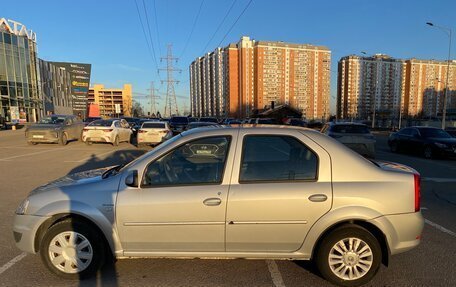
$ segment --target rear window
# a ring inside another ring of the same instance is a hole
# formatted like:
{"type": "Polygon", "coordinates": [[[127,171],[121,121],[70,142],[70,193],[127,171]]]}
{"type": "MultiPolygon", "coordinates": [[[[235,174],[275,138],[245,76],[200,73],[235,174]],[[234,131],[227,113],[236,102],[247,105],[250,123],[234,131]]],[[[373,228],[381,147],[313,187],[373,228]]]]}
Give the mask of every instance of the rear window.
{"type": "Polygon", "coordinates": [[[175,117],[171,118],[170,122],[172,123],[187,124],[188,124],[188,118],[186,117],[175,117]]]}
{"type": "Polygon", "coordinates": [[[368,126],[358,125],[335,125],[331,127],[331,132],[337,133],[341,133],[360,134],[368,134],[370,133],[368,128],[366,127],[368,126]]]}
{"type": "Polygon", "coordinates": [[[163,123],[149,123],[145,122],[147,123],[143,123],[142,128],[150,128],[163,129],[165,128],[165,124],[163,123]]]}
{"type": "Polygon", "coordinates": [[[93,126],[110,127],[112,124],[112,120],[97,120],[92,122],[87,126],[93,126]]]}

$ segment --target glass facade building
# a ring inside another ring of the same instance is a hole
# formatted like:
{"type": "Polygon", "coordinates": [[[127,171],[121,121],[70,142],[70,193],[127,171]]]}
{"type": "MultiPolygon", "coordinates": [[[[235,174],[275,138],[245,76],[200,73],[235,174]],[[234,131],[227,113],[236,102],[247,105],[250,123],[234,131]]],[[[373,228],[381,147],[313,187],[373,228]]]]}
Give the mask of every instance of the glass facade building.
{"type": "Polygon", "coordinates": [[[25,36],[19,36],[0,26],[0,94],[1,98],[0,105],[0,115],[7,121],[23,121],[34,122],[38,120],[43,112],[43,103],[39,96],[39,78],[37,66],[37,58],[36,43],[25,36]]]}

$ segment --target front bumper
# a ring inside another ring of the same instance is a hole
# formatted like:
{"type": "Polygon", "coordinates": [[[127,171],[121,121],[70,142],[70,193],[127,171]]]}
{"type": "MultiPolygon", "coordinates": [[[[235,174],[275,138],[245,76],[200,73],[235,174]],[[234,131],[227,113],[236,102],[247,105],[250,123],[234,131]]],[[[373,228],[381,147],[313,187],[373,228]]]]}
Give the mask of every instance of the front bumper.
{"type": "Polygon", "coordinates": [[[370,220],[370,222],[379,227],[385,235],[387,239],[391,255],[405,252],[418,246],[421,240],[421,236],[424,226],[424,219],[422,216],[421,212],[410,213],[383,216],[370,220]]]}
{"type": "Polygon", "coordinates": [[[49,217],[38,216],[30,215],[15,215],[14,219],[13,228],[13,234],[16,245],[19,249],[26,252],[36,254],[35,245],[35,240],[38,229],[49,217]]]}

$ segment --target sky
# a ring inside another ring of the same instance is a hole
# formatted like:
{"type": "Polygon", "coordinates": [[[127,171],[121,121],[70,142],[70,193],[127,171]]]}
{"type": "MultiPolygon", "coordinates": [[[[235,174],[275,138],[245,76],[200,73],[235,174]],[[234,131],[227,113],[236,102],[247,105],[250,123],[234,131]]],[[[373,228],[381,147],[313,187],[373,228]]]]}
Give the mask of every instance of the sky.
{"type": "Polygon", "coordinates": [[[312,1],[298,0],[104,0],[43,0],[37,1],[24,0],[20,1],[2,1],[0,17],[20,22],[37,33],[38,56],[44,60],[88,63],[92,64],[91,84],[99,83],[109,87],[121,87],[125,82],[133,85],[134,98],[149,108],[148,99],[141,95],[148,94],[152,80],[158,91],[159,110],[163,113],[167,84],[160,81],[166,79],[166,72],[156,70],[165,67],[166,62],[159,59],[167,54],[167,46],[171,43],[174,56],[180,58],[173,64],[183,71],[174,73],[175,79],[180,81],[175,88],[180,111],[190,108],[189,97],[189,66],[192,61],[207,52],[213,51],[216,47],[238,42],[241,36],[248,36],[256,40],[279,41],[327,46],[332,52],[331,73],[331,112],[335,113],[335,101],[337,85],[337,62],[341,57],[352,54],[361,55],[361,51],[371,54],[382,53],[397,58],[446,59],[448,55],[448,36],[443,32],[424,23],[429,22],[453,29],[452,59],[456,59],[456,0],[412,1],[399,0],[369,1],[348,0],[344,1],[316,0],[312,1]],[[225,17],[223,24],[217,29],[225,17]]]}

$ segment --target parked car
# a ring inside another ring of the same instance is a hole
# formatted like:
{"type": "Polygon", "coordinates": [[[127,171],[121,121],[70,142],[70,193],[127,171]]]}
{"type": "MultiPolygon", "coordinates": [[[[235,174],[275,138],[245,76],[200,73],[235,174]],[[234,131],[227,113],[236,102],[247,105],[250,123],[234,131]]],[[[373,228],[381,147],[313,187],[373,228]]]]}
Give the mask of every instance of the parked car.
{"type": "Polygon", "coordinates": [[[221,126],[217,124],[212,122],[192,122],[190,123],[189,123],[186,129],[187,130],[188,130],[201,127],[206,127],[210,126],[214,127],[221,126]]]}
{"type": "Polygon", "coordinates": [[[128,124],[130,129],[131,129],[134,136],[138,133],[137,132],[141,126],[140,120],[141,120],[140,118],[132,117],[121,117],[121,119],[124,119],[128,124]]]}
{"type": "Polygon", "coordinates": [[[109,119],[107,120],[98,120],[94,121],[88,125],[84,128],[82,137],[84,142],[89,145],[95,142],[99,142],[110,143],[115,146],[118,146],[120,142],[126,142],[130,143],[131,137],[133,133],[125,119],[109,119]]]}
{"type": "Polygon", "coordinates": [[[175,116],[171,118],[169,122],[169,125],[174,134],[180,133],[180,132],[184,131],[189,123],[188,117],[175,116]]]}
{"type": "Polygon", "coordinates": [[[198,118],[194,117],[188,117],[188,121],[189,123],[193,122],[197,122],[198,120],[198,118]]]}
{"type": "Polygon", "coordinates": [[[445,131],[439,128],[416,126],[414,127],[410,127],[404,128],[397,132],[391,134],[388,140],[388,144],[392,152],[399,152],[404,151],[419,154],[429,159],[440,156],[456,156],[456,138],[453,137],[445,131]]]}
{"type": "Polygon", "coordinates": [[[232,125],[237,125],[242,124],[242,121],[241,120],[233,119],[231,120],[230,120],[225,124],[232,125]]]}
{"type": "Polygon", "coordinates": [[[307,127],[305,126],[307,126],[307,122],[301,119],[295,118],[289,118],[288,120],[287,118],[286,124],[293,126],[307,127]]]}
{"type": "Polygon", "coordinates": [[[312,129],[321,130],[323,126],[323,123],[319,121],[311,120],[311,121],[307,123],[307,127],[312,129]]]}
{"type": "Polygon", "coordinates": [[[322,129],[321,132],[333,138],[362,155],[369,158],[375,158],[375,145],[376,141],[374,136],[366,125],[357,123],[338,122],[336,123],[331,122],[325,124],[322,129]]]}
{"type": "Polygon", "coordinates": [[[53,115],[42,118],[38,123],[28,126],[25,130],[25,136],[28,144],[33,145],[40,143],[58,143],[61,145],[66,145],[68,141],[81,139],[82,131],[84,127],[84,123],[77,117],[72,115],[53,115]]]}
{"type": "Polygon", "coordinates": [[[173,133],[167,122],[153,121],[145,121],[142,125],[138,131],[137,138],[137,143],[138,147],[145,145],[156,145],[161,143],[173,137],[173,133]]]}
{"type": "Polygon", "coordinates": [[[445,131],[453,137],[455,137],[456,139],[456,128],[454,127],[449,127],[451,128],[446,128],[445,131]]]}
{"type": "Polygon", "coordinates": [[[390,256],[410,250],[419,244],[424,223],[420,210],[420,176],[415,170],[400,164],[369,161],[334,140],[315,131],[289,127],[237,127],[193,129],[171,139],[126,165],[110,167],[69,175],[33,190],[16,209],[13,226],[13,234],[18,248],[29,253],[40,253],[45,266],[57,275],[67,278],[84,278],[95,274],[110,255],[119,258],[149,257],[236,258],[314,260],[322,275],[333,283],[345,286],[358,286],[369,282],[390,256]]]}
{"type": "Polygon", "coordinates": [[[256,118],[254,122],[252,123],[255,124],[277,124],[277,121],[275,119],[267,118],[256,118]]]}
{"type": "Polygon", "coordinates": [[[218,118],[212,117],[201,117],[199,120],[199,122],[208,122],[217,123],[217,124],[219,123],[217,119],[218,118]]]}

